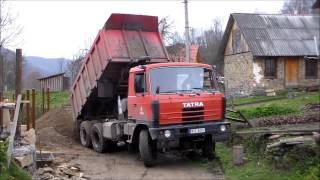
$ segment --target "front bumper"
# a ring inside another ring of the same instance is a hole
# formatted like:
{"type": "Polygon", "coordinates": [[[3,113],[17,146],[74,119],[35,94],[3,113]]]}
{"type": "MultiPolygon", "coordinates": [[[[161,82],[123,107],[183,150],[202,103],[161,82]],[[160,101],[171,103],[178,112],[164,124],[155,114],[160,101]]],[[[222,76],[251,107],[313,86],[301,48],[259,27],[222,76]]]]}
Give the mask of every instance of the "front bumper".
{"type": "Polygon", "coordinates": [[[212,137],[215,142],[228,140],[230,136],[231,133],[230,122],[220,121],[218,122],[211,122],[199,124],[190,124],[184,125],[186,124],[177,125],[167,126],[156,128],[149,128],[149,130],[152,140],[165,141],[177,141],[181,138],[186,138],[201,137],[207,135],[212,135],[212,137]],[[196,133],[190,133],[191,129],[199,129],[204,127],[205,131],[206,132],[196,133]],[[165,137],[164,132],[168,129],[171,133],[170,137],[165,137]],[[221,128],[222,125],[226,127],[225,131],[222,131],[221,128]]]}

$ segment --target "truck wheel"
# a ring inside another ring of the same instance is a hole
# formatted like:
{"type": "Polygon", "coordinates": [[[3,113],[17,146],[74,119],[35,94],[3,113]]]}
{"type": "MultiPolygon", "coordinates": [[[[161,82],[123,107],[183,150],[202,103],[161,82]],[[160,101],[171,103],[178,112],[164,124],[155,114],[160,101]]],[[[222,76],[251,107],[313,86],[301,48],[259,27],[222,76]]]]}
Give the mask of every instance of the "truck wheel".
{"type": "Polygon", "coordinates": [[[212,136],[206,136],[203,143],[202,155],[207,158],[212,159],[214,156],[215,147],[215,143],[212,139],[212,136]]]}
{"type": "Polygon", "coordinates": [[[156,158],[156,146],[149,135],[148,131],[146,130],[142,130],[140,131],[139,142],[139,149],[141,157],[144,162],[145,166],[150,167],[154,166],[156,158]]]}
{"type": "Polygon", "coordinates": [[[103,137],[101,124],[97,123],[93,125],[91,129],[91,137],[93,148],[95,151],[101,153],[105,152],[106,146],[106,142],[104,138],[103,137]]]}
{"type": "Polygon", "coordinates": [[[80,129],[80,140],[82,145],[86,147],[91,147],[92,144],[91,139],[90,133],[91,127],[91,123],[87,121],[83,121],[81,124],[80,129]]]}

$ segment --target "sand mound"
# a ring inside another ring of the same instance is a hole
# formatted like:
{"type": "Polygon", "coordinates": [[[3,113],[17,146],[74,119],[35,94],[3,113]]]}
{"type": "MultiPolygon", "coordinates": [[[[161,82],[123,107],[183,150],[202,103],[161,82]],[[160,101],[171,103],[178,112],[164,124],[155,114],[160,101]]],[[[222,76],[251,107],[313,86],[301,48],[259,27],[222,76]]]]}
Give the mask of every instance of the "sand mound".
{"type": "Polygon", "coordinates": [[[70,106],[66,106],[64,107],[60,107],[53,109],[46,113],[37,120],[36,123],[37,142],[44,146],[52,146],[65,145],[69,145],[73,143],[73,124],[71,107],[70,106]]]}
{"type": "Polygon", "coordinates": [[[73,142],[72,138],[65,136],[62,135],[55,130],[54,127],[47,127],[38,131],[38,135],[39,134],[37,138],[37,142],[41,144],[41,146],[52,147],[56,147],[62,145],[66,145],[64,146],[71,145],[73,142]]]}

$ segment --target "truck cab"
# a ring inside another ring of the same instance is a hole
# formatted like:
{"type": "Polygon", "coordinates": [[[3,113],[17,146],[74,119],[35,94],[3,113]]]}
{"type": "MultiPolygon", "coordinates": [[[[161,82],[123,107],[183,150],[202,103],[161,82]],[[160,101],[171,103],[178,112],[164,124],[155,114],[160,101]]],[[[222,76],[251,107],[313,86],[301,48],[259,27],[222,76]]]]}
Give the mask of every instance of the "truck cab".
{"type": "Polygon", "coordinates": [[[226,105],[224,95],[218,89],[216,79],[213,75],[213,71],[212,66],[206,64],[190,63],[156,63],[158,64],[140,65],[131,69],[129,73],[128,101],[127,106],[127,119],[133,121],[137,126],[141,126],[148,131],[151,141],[153,141],[157,149],[188,149],[198,147],[202,148],[204,156],[210,156],[214,148],[214,142],[228,139],[230,131],[230,124],[226,122],[224,117],[226,105]],[[205,145],[210,147],[203,147],[205,145]]]}

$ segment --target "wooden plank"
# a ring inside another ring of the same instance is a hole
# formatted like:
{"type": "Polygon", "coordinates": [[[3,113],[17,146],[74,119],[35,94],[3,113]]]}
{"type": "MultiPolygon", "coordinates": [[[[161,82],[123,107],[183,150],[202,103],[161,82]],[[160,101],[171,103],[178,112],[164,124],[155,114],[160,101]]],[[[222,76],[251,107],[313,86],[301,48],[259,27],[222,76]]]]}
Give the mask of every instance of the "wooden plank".
{"type": "Polygon", "coordinates": [[[9,142],[9,144],[7,152],[7,167],[9,168],[10,166],[12,153],[14,140],[16,132],[17,123],[19,118],[20,107],[21,103],[21,95],[20,93],[17,97],[17,100],[15,110],[14,117],[10,133],[9,142]]]}
{"type": "Polygon", "coordinates": [[[9,109],[14,109],[15,107],[15,103],[6,103],[0,102],[0,109],[3,109],[1,108],[6,109],[4,108],[9,109]]]}
{"type": "Polygon", "coordinates": [[[227,112],[231,112],[237,114],[241,117],[241,119],[229,117],[226,117],[226,119],[227,119],[238,122],[247,123],[250,127],[254,127],[252,125],[244,115],[239,111],[232,110],[230,109],[226,109],[227,112]]]}
{"type": "Polygon", "coordinates": [[[281,133],[285,133],[302,132],[320,132],[320,128],[315,128],[313,129],[298,129],[282,130],[264,130],[248,131],[237,132],[235,133],[241,135],[250,134],[266,134],[281,133]]]}
{"type": "Polygon", "coordinates": [[[21,100],[21,104],[29,104],[30,102],[30,100],[21,100]]]}

